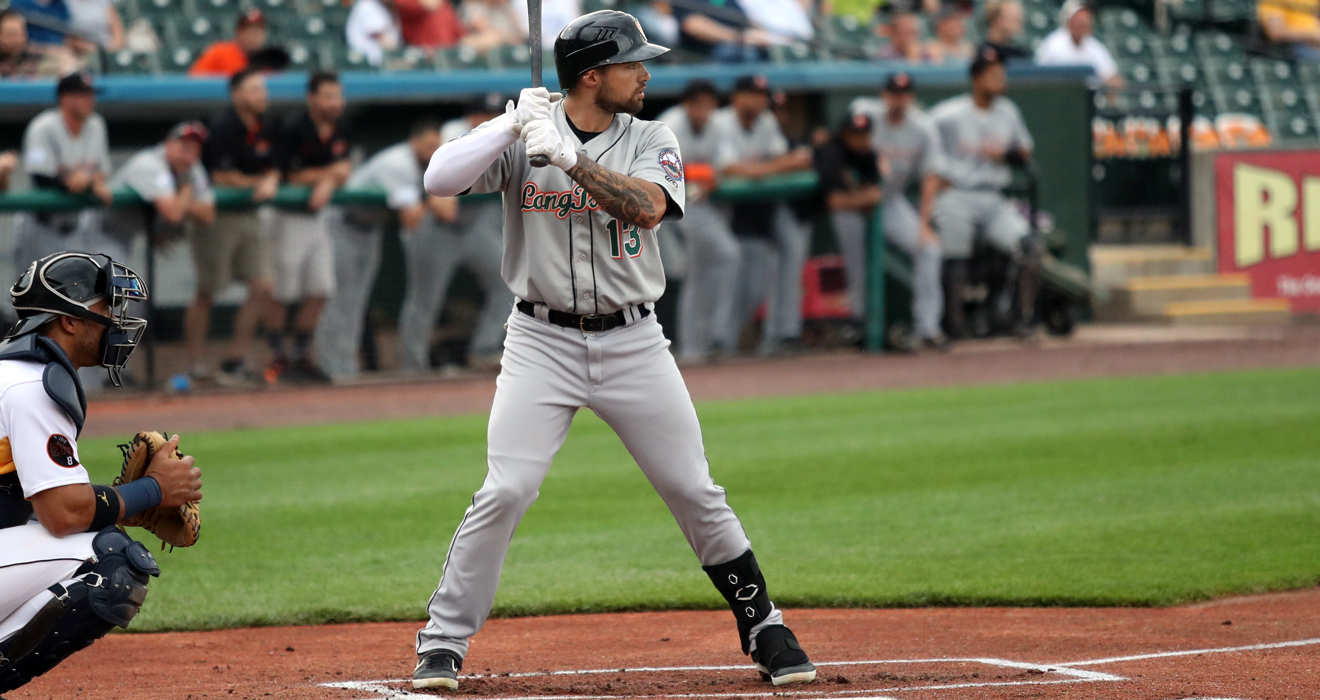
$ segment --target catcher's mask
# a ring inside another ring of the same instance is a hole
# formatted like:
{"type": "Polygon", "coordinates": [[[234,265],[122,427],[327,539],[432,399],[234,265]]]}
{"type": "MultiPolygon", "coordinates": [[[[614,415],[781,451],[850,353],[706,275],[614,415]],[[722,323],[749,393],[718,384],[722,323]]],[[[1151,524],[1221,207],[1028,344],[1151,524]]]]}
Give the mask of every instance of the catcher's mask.
{"type": "Polygon", "coordinates": [[[7,335],[6,339],[37,332],[49,321],[59,316],[69,316],[95,322],[105,327],[100,344],[101,365],[107,368],[114,386],[122,386],[121,371],[143,334],[147,323],[144,319],[128,316],[129,302],[148,300],[149,293],[143,280],[131,269],[105,255],[74,252],[60,252],[42,258],[32,263],[10,291],[13,306],[20,319],[7,335]],[[110,314],[106,316],[89,309],[100,300],[106,300],[110,314]]]}

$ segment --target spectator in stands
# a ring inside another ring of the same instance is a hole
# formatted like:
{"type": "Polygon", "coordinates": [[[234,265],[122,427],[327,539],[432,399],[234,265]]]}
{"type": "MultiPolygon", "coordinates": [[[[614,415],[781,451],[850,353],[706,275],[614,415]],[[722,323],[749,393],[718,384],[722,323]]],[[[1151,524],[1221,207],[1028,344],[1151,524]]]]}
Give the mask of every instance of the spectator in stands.
{"type": "Polygon", "coordinates": [[[968,61],[975,55],[975,48],[966,38],[965,16],[962,10],[952,5],[944,5],[935,19],[935,37],[926,44],[925,51],[930,58],[931,62],[938,63],[953,61],[968,61]]]}
{"type": "Polygon", "coordinates": [[[850,16],[855,18],[862,27],[869,26],[874,20],[881,7],[885,4],[885,0],[832,0],[823,4],[822,13],[835,16],[850,16]]]}
{"type": "Polygon", "coordinates": [[[1266,39],[1285,46],[1294,60],[1320,62],[1320,0],[1260,0],[1257,4],[1257,20],[1266,39]]]}
{"type": "Polygon", "coordinates": [[[931,57],[920,41],[921,31],[920,18],[913,10],[898,4],[891,12],[889,22],[885,26],[889,42],[881,47],[876,57],[880,60],[901,61],[915,64],[929,62],[931,57]]]}
{"type": "MultiPolygon", "coordinates": [[[[809,249],[809,232],[803,230],[785,204],[734,205],[731,209],[731,229],[739,238],[742,262],[739,277],[739,301],[735,311],[735,322],[725,329],[720,342],[727,348],[736,348],[741,327],[752,320],[758,307],[766,301],[769,305],[759,350],[763,354],[773,354],[791,349],[801,341],[801,271],[809,249]]],[[[712,118],[723,138],[715,163],[717,171],[723,176],[758,178],[807,170],[812,167],[811,151],[807,147],[791,150],[779,122],[770,111],[770,92],[767,78],[759,76],[742,76],[736,81],[729,106],[717,111],[712,118]]]]}
{"type": "Polygon", "coordinates": [[[332,72],[316,71],[309,76],[306,92],[306,106],[285,119],[276,147],[276,162],[288,184],[312,187],[306,211],[278,210],[270,234],[271,258],[275,281],[275,301],[283,306],[268,330],[273,361],[266,374],[267,380],[328,381],[311,356],[311,344],[321,312],[334,288],[334,247],[324,209],[351,174],[350,145],[343,92],[338,76],[332,72]],[[299,311],[293,321],[293,350],[287,355],[284,346],[285,310],[296,302],[299,311]]]}
{"type": "Polygon", "coordinates": [[[1031,59],[1033,54],[1028,50],[1016,43],[1023,32],[1024,16],[1023,8],[1019,0],[988,0],[983,7],[986,26],[984,46],[992,47],[1008,64],[1018,59],[1031,59]]]}
{"type": "Polygon", "coordinates": [[[642,26],[650,41],[671,48],[679,47],[680,37],[680,28],[671,3],[667,0],[653,0],[636,8],[633,12],[642,26]]]}
{"type": "Polygon", "coordinates": [[[0,12],[0,78],[21,78],[39,75],[43,69],[43,56],[29,48],[26,19],[13,9],[0,12]]]}
{"type": "Polygon", "coordinates": [[[28,49],[42,56],[44,66],[41,72],[45,74],[60,75],[74,71],[78,65],[65,34],[70,27],[70,10],[63,0],[11,0],[8,9],[21,14],[27,21],[28,49]]]}
{"type": "Polygon", "coordinates": [[[201,154],[210,131],[199,120],[179,123],[169,131],[164,142],[138,152],[119,169],[108,183],[112,191],[126,189],[134,192],[147,203],[141,207],[122,207],[102,212],[101,233],[113,250],[99,250],[114,259],[127,259],[133,238],[145,234],[157,238],[175,238],[182,233],[181,227],[185,220],[208,227],[215,219],[215,201],[208,177],[201,163],[201,154]]]}
{"type": "Polygon", "coordinates": [[[987,242],[1018,263],[1015,333],[1024,338],[1035,336],[1034,315],[1042,252],[1037,241],[1031,236],[1028,222],[1002,192],[1012,181],[1012,167],[1029,162],[1035,144],[1016,105],[1004,95],[1008,83],[1002,58],[990,48],[982,48],[971,65],[972,88],[970,94],[954,97],[936,106],[931,115],[942,143],[943,163],[941,177],[949,186],[936,198],[933,215],[946,264],[944,271],[947,327],[954,339],[965,336],[964,305],[970,273],[969,263],[977,235],[983,235],[987,242]]]}
{"type": "MultiPolygon", "coordinates": [[[[547,50],[553,49],[554,42],[561,30],[571,22],[583,14],[581,0],[544,0],[542,6],[542,37],[543,47],[547,50]]],[[[523,35],[527,36],[528,25],[527,6],[525,0],[513,0],[517,13],[517,18],[523,35]]]]}
{"type": "Polygon", "coordinates": [[[347,42],[350,49],[362,54],[370,65],[378,67],[382,65],[385,53],[396,50],[401,44],[401,31],[394,10],[394,0],[356,0],[348,17],[345,29],[347,42]]]}
{"type": "MultiPolygon", "coordinates": [[[[237,316],[234,336],[216,378],[222,385],[239,386],[260,383],[262,376],[252,368],[247,357],[259,321],[272,314],[272,282],[260,218],[256,210],[248,209],[218,213],[212,226],[195,229],[191,243],[197,278],[196,296],[185,316],[185,337],[191,374],[196,381],[209,377],[204,358],[204,347],[213,300],[232,280],[246,283],[248,295],[237,316]]],[[[277,193],[280,181],[274,162],[275,128],[267,115],[268,93],[263,75],[251,68],[240,71],[229,79],[230,106],[212,118],[202,160],[214,185],[250,189],[253,203],[269,202],[277,193]]]]}
{"type": "Polygon", "coordinates": [[[768,57],[767,46],[809,40],[814,36],[804,0],[694,0],[673,5],[674,15],[679,23],[682,42],[690,48],[708,54],[712,60],[719,62],[763,61],[768,57]]]}
{"type": "MultiPolygon", "coordinates": [[[[413,236],[430,211],[435,215],[435,207],[422,188],[422,175],[431,156],[441,143],[440,124],[424,120],[414,125],[407,140],[378,152],[353,173],[347,183],[348,188],[369,188],[384,191],[388,208],[331,206],[329,218],[335,249],[335,288],[316,329],[315,344],[318,366],[333,379],[357,376],[360,371],[358,355],[371,293],[380,263],[385,230],[396,214],[402,239],[413,236]]],[[[406,281],[410,286],[416,281],[410,271],[406,281]]]]}
{"type": "Polygon", "coordinates": [[[206,76],[232,76],[249,67],[250,57],[265,48],[268,36],[265,16],[258,8],[251,8],[240,15],[237,20],[233,39],[228,41],[217,41],[207,48],[190,68],[189,75],[197,77],[206,76]]]}
{"type": "Polygon", "coordinates": [[[123,22],[112,0],[65,0],[70,13],[71,45],[82,61],[86,62],[100,50],[112,52],[121,49],[125,43],[123,22]]]}
{"type": "Polygon", "coordinates": [[[483,52],[501,46],[526,45],[526,33],[511,0],[464,0],[459,7],[464,26],[463,44],[483,52]]]}
{"type": "Polygon", "coordinates": [[[1067,0],[1060,9],[1059,26],[1044,39],[1035,54],[1036,63],[1043,65],[1090,65],[1101,82],[1111,87],[1121,87],[1123,82],[1111,53],[1093,34],[1093,12],[1084,0],[1067,0]]]}
{"type": "Polygon", "coordinates": [[[448,0],[394,0],[403,43],[433,53],[440,49],[456,46],[463,37],[463,27],[455,10],[448,0]]]}

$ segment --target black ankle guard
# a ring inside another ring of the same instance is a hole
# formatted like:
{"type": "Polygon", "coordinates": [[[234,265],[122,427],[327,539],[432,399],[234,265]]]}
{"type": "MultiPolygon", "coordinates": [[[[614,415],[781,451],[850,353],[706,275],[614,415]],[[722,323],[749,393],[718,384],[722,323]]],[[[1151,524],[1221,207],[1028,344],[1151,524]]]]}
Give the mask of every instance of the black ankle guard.
{"type": "Polygon", "coordinates": [[[736,559],[726,563],[703,568],[717,589],[729,603],[736,620],[743,654],[748,654],[750,650],[750,633],[752,628],[764,621],[774,609],[766,589],[766,583],[752,551],[748,550],[736,559]]]}
{"type": "Polygon", "coordinates": [[[766,668],[771,672],[777,669],[809,663],[809,658],[787,626],[773,625],[764,628],[758,632],[756,639],[756,649],[752,654],[753,662],[766,668]]]}

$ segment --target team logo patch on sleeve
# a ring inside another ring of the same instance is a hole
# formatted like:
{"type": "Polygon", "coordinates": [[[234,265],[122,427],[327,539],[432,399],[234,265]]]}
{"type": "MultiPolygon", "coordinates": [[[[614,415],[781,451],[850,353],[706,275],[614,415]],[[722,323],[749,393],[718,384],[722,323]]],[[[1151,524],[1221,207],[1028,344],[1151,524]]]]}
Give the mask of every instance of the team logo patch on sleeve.
{"type": "Polygon", "coordinates": [[[677,152],[672,149],[664,149],[658,153],[658,161],[661,168],[667,177],[671,178],[675,181],[682,181],[684,178],[684,171],[682,162],[677,152]]]}
{"type": "Polygon", "coordinates": [[[67,437],[59,434],[52,434],[48,441],[47,448],[48,455],[54,463],[62,467],[71,468],[79,465],[72,443],[67,437]]]}

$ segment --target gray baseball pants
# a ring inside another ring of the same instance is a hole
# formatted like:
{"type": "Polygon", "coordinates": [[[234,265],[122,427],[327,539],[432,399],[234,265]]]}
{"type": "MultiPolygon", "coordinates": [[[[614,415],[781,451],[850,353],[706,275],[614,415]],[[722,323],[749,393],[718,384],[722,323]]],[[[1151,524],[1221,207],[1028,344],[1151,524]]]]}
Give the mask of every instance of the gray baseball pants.
{"type": "Polygon", "coordinates": [[[404,370],[421,371],[429,369],[431,338],[455,271],[461,265],[467,265],[475,274],[486,298],[468,347],[469,356],[500,353],[504,332],[504,321],[514,300],[501,276],[502,244],[502,207],[498,204],[482,204],[468,207],[457,224],[445,224],[429,220],[415,231],[401,237],[406,260],[407,286],[399,323],[400,363],[404,370]]]}
{"type": "Polygon", "coordinates": [[[335,379],[353,377],[359,374],[358,352],[369,301],[381,260],[384,225],[368,228],[353,225],[344,220],[342,209],[328,212],[327,221],[333,249],[335,286],[318,321],[314,339],[318,365],[326,374],[335,379]]]}
{"type": "Polygon", "coordinates": [[[764,354],[772,352],[781,341],[800,337],[802,329],[801,301],[802,295],[801,279],[802,270],[810,250],[811,231],[797,220],[787,206],[780,204],[775,206],[770,239],[747,236],[738,237],[742,260],[739,270],[739,287],[735,313],[735,324],[731,324],[723,342],[734,341],[727,347],[737,347],[737,339],[742,327],[753,320],[757,310],[763,302],[768,304],[758,351],[764,354]]]}
{"type": "MultiPolygon", "coordinates": [[[[916,210],[904,197],[884,201],[882,208],[882,223],[887,240],[910,256],[913,264],[913,290],[912,313],[916,334],[923,338],[939,337],[943,303],[941,276],[942,257],[939,243],[922,243],[920,236],[920,218],[916,210]]],[[[867,249],[868,220],[865,214],[855,211],[833,211],[831,217],[838,246],[844,259],[849,302],[855,319],[865,319],[866,311],[868,266],[867,249]]]]}
{"type": "MultiPolygon", "coordinates": [[[[513,310],[508,318],[508,335],[488,426],[488,475],[464,516],[451,543],[439,585],[428,605],[429,623],[417,635],[417,653],[446,649],[465,657],[471,637],[480,630],[491,609],[510,542],[520,520],[538,496],[539,489],[578,409],[590,408],[613,429],[670,510],[702,566],[730,562],[750,549],[749,541],[722,488],[713,483],[705,455],[700,425],[687,388],[654,315],[639,319],[631,312],[631,324],[598,334],[555,326],[513,310]]],[[[782,614],[776,609],[751,632],[782,623],[782,614]]],[[[537,305],[538,318],[545,318],[546,306],[537,305]]]]}
{"type": "Polygon", "coordinates": [[[678,225],[687,245],[687,270],[679,300],[677,337],[680,359],[699,360],[714,352],[730,352],[736,349],[736,343],[727,344],[727,331],[733,324],[739,277],[740,251],[738,242],[728,226],[724,212],[706,202],[693,202],[688,205],[683,219],[678,225]]]}
{"type": "Polygon", "coordinates": [[[1021,240],[1030,234],[1028,223],[1009,200],[997,191],[983,190],[958,190],[950,189],[943,192],[936,200],[933,213],[945,258],[966,259],[972,255],[977,227],[981,228],[990,243],[1015,259],[1021,256],[1021,240]]]}

